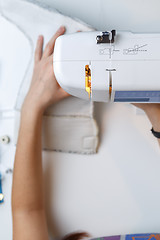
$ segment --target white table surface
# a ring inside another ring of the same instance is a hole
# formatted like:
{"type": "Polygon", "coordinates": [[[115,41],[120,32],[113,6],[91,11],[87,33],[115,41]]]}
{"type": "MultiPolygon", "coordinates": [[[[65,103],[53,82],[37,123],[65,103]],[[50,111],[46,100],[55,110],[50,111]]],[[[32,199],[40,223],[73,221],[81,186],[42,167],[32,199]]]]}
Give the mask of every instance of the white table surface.
{"type": "MultiPolygon", "coordinates": [[[[100,131],[100,144],[97,155],[82,155],[51,152],[44,152],[43,155],[45,180],[46,199],[50,222],[53,230],[54,221],[61,236],[72,231],[83,230],[90,232],[94,237],[115,234],[157,232],[160,230],[160,189],[159,185],[160,181],[160,156],[158,144],[152,136],[150,132],[151,125],[144,114],[137,114],[133,106],[126,104],[114,104],[110,106],[103,103],[95,103],[95,115],[99,125],[100,131]]],[[[0,239],[8,240],[12,239],[11,205],[11,193],[12,175],[8,173],[3,181],[3,189],[5,197],[5,203],[0,205],[0,239]]],[[[13,112],[9,111],[7,116],[0,119],[0,136],[7,135],[12,139],[9,145],[0,145],[1,155],[1,163],[6,166],[13,167],[15,148],[12,142],[14,121],[13,112]]],[[[19,71],[16,82],[12,83],[7,83],[8,88],[5,87],[5,96],[7,96],[7,105],[6,109],[13,110],[13,103],[19,87],[22,71],[19,71]],[[12,84],[12,88],[8,87],[12,84]]],[[[5,86],[2,76],[6,76],[1,74],[0,81],[1,86],[5,86]]],[[[1,54],[4,48],[7,48],[7,40],[2,48],[0,43],[1,54]]],[[[10,33],[6,30],[6,39],[8,39],[10,33]]],[[[17,57],[14,64],[20,64],[17,57]]],[[[0,54],[0,63],[3,67],[3,63],[0,54]]],[[[16,40],[13,48],[16,50],[16,40]]],[[[15,53],[10,49],[10,55],[15,53]]],[[[14,68],[10,62],[10,68],[14,68]]],[[[70,0],[68,4],[72,4],[70,0]]],[[[18,37],[23,39],[23,36],[18,37]]]]}

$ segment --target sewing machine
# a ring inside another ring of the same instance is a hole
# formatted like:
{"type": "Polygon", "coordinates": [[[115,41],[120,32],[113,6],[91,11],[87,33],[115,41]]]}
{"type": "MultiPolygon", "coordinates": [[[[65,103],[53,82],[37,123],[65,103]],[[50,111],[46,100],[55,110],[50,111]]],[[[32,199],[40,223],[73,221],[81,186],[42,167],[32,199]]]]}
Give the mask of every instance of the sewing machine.
{"type": "Polygon", "coordinates": [[[160,34],[136,34],[129,32],[117,32],[113,29],[110,33],[109,31],[103,32],[80,32],[61,36],[57,38],[54,51],[53,61],[54,71],[57,81],[64,90],[70,94],[83,99],[91,99],[92,101],[115,102],[143,102],[148,103],[155,102],[160,103],[160,34]]]}

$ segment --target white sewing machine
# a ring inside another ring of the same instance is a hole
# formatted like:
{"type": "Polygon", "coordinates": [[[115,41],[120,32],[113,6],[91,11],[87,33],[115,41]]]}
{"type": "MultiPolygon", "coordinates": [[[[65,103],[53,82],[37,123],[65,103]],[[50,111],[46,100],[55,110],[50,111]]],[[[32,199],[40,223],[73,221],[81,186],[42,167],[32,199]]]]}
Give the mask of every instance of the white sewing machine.
{"type": "Polygon", "coordinates": [[[94,101],[117,102],[155,102],[160,103],[160,34],[134,34],[130,32],[117,32],[113,30],[110,32],[81,32],[60,36],[56,41],[53,59],[54,72],[58,82],[62,88],[70,94],[83,99],[90,99],[94,101]]]}

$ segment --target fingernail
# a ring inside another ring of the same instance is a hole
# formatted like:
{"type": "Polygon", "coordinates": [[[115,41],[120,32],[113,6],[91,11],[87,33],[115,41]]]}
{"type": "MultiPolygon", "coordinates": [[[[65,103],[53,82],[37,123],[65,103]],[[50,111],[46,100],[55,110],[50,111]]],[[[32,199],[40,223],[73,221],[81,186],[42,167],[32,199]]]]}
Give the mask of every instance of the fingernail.
{"type": "Polygon", "coordinates": [[[64,28],[66,27],[62,26],[57,30],[60,32],[64,31],[66,29],[64,28]]]}
{"type": "Polygon", "coordinates": [[[42,39],[43,37],[44,36],[40,35],[38,36],[38,40],[42,39]]]}

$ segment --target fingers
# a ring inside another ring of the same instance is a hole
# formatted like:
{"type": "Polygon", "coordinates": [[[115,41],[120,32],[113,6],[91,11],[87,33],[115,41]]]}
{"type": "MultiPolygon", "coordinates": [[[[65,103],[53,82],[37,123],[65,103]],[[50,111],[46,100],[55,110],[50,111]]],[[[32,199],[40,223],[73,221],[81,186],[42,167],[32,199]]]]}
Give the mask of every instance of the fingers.
{"type": "Polygon", "coordinates": [[[51,39],[46,46],[42,57],[43,58],[50,56],[53,52],[56,39],[61,35],[63,35],[65,31],[65,27],[63,26],[61,26],[51,39]]]}
{"type": "Polygon", "coordinates": [[[36,47],[35,52],[35,62],[37,62],[41,60],[42,55],[43,41],[43,37],[41,34],[38,38],[36,47]]]}

